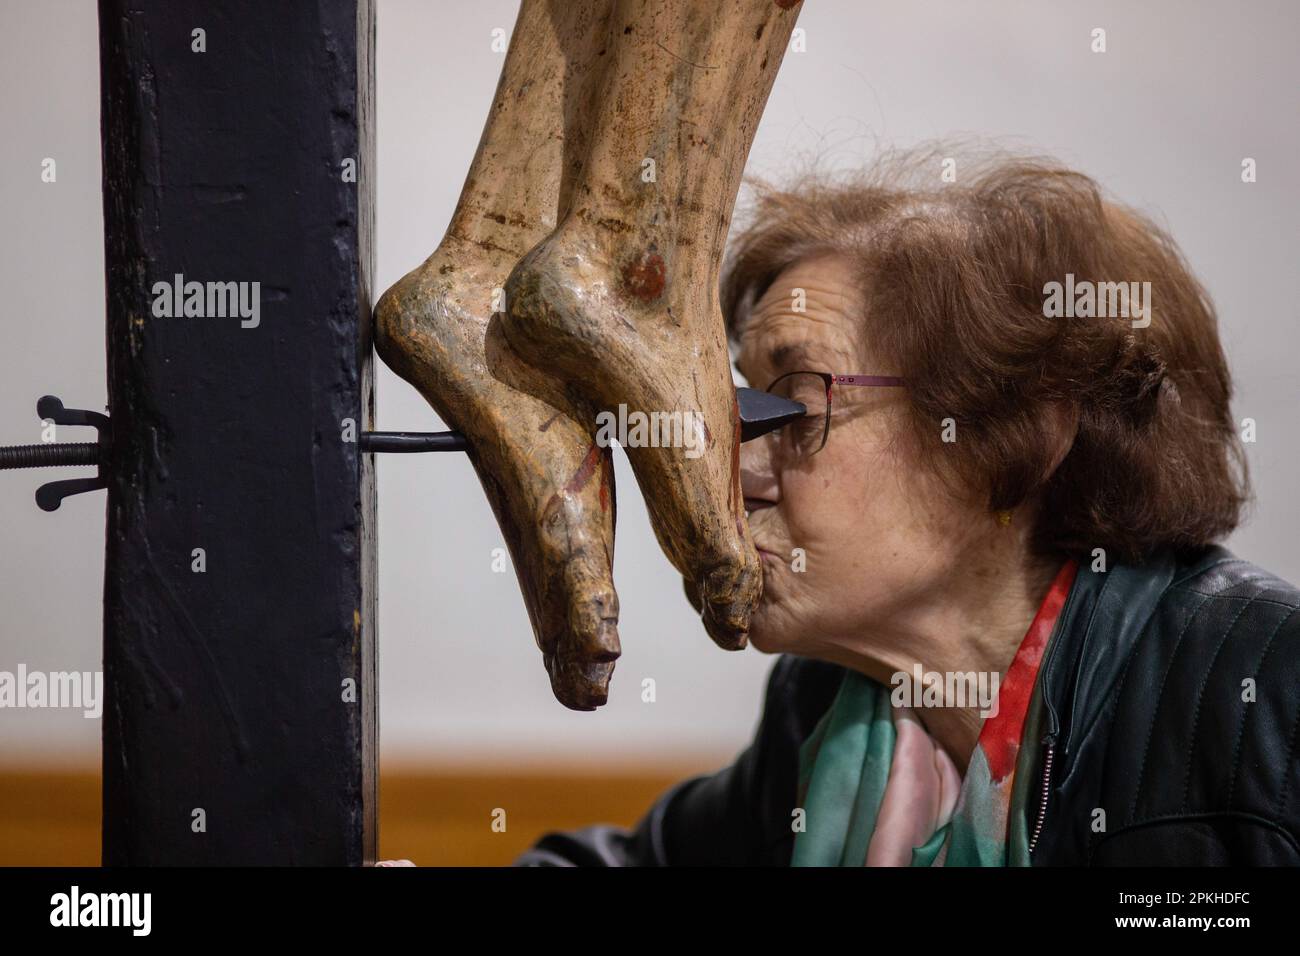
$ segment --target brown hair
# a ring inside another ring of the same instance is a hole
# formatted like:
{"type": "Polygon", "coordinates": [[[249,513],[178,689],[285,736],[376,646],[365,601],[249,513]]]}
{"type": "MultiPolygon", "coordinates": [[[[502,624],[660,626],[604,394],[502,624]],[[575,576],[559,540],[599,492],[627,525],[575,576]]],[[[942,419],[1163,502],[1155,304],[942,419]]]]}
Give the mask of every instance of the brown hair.
{"type": "Polygon", "coordinates": [[[1247,469],[1229,407],[1232,387],[1212,304],[1168,234],[1142,215],[1105,198],[1095,181],[1047,159],[998,156],[957,160],[955,183],[942,183],[943,149],[888,156],[853,175],[806,174],[788,189],[755,182],[751,221],[733,240],[721,281],[722,306],[731,335],[737,335],[751,307],[783,269],[814,254],[839,253],[854,261],[872,345],[907,379],[914,446],[938,472],[1000,511],[1040,498],[1035,544],[1041,551],[1085,555],[1100,546],[1112,560],[1136,561],[1160,546],[1194,549],[1233,530],[1249,493],[1247,469]],[[1150,326],[1135,329],[1130,318],[1052,318],[1045,313],[1047,283],[1065,283],[1069,273],[1076,282],[1151,282],[1150,326]],[[1077,432],[1060,466],[1048,473],[1060,450],[1056,409],[1077,413],[1077,432]],[[956,441],[943,443],[941,424],[947,418],[956,424],[956,441]]]}

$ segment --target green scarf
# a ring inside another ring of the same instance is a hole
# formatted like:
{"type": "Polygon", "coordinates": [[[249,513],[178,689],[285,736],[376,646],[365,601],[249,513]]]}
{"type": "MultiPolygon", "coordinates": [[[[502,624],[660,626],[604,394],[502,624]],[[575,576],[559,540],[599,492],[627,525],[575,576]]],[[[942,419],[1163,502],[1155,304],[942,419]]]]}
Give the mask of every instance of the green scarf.
{"type": "MultiPolygon", "coordinates": [[[[833,704],[800,749],[799,778],[800,805],[805,809],[805,831],[797,833],[791,866],[862,866],[887,784],[896,735],[890,712],[889,689],[856,672],[848,671],[833,704]]],[[[1028,823],[1024,810],[1034,760],[1038,752],[1041,698],[1036,688],[1017,761],[1006,837],[981,830],[988,817],[957,811],[924,845],[913,848],[911,866],[932,866],[946,842],[950,842],[943,866],[1028,866],[1028,823]]],[[[994,796],[985,761],[973,759],[963,781],[959,805],[987,806],[994,796]],[[968,792],[977,788],[984,790],[979,796],[968,792]]]]}
{"type": "MultiPolygon", "coordinates": [[[[1041,742],[1042,696],[1039,666],[1077,572],[1077,563],[1071,559],[1061,567],[1001,684],[998,714],[985,719],[950,818],[922,846],[913,847],[911,866],[1029,866],[1028,827],[1025,809],[1041,742]]],[[[804,809],[803,830],[796,830],[791,866],[863,866],[888,782],[896,737],[888,688],[855,671],[847,669],[835,699],[799,750],[798,805],[804,809]]]]}

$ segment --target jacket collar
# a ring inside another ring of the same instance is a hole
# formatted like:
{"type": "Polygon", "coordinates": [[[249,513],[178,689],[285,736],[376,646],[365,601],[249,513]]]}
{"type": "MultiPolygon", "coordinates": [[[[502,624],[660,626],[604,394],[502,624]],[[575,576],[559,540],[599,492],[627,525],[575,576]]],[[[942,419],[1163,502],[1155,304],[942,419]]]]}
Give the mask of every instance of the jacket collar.
{"type": "MultiPolygon", "coordinates": [[[[1141,564],[1105,566],[1104,555],[1080,558],[1080,566],[1044,656],[1041,672],[1043,708],[1042,742],[1054,744],[1060,762],[1060,782],[1068,778],[1076,753],[1094,726],[1136,643],[1141,637],[1164,592],[1180,573],[1180,562],[1171,550],[1159,551],[1141,564]]],[[[1226,549],[1214,545],[1199,555],[1196,564],[1213,563],[1232,556],[1226,549]]]]}

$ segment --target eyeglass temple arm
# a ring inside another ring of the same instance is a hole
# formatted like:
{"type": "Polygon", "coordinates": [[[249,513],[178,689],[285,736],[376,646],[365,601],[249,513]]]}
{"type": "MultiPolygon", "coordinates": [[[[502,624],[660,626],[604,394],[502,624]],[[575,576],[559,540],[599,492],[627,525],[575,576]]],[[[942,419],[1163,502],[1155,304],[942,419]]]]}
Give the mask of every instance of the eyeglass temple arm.
{"type": "Polygon", "coordinates": [[[900,377],[857,374],[832,374],[832,383],[838,384],[886,387],[900,387],[906,385],[906,380],[900,377]]]}

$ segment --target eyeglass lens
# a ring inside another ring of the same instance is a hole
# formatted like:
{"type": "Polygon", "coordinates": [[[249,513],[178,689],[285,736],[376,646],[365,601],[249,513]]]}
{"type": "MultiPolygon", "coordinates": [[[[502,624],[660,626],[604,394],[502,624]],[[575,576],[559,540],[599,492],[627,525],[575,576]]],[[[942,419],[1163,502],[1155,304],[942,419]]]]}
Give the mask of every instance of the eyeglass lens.
{"type": "Polygon", "coordinates": [[[807,414],[780,430],[780,441],[786,452],[796,459],[806,458],[820,450],[825,443],[828,423],[827,385],[824,379],[815,373],[796,372],[782,376],[772,383],[768,391],[780,397],[802,403],[807,409],[807,414]]]}

